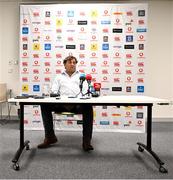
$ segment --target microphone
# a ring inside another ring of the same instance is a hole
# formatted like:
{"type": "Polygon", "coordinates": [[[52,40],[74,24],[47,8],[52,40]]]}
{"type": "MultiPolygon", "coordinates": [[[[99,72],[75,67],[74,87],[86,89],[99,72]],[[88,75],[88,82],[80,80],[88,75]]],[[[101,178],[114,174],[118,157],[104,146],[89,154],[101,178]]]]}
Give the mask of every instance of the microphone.
{"type": "Polygon", "coordinates": [[[98,94],[100,96],[101,83],[94,83],[94,87],[96,94],[98,94]]]}
{"type": "Polygon", "coordinates": [[[87,73],[86,78],[88,85],[88,90],[87,93],[89,97],[91,93],[91,83],[92,77],[89,73],[88,75],[87,73]]]}
{"type": "Polygon", "coordinates": [[[79,89],[80,87],[80,92],[82,92],[83,86],[83,82],[84,82],[86,78],[85,74],[81,74],[79,78],[80,80],[79,89]]]}
{"type": "Polygon", "coordinates": [[[94,87],[96,91],[100,91],[101,87],[101,83],[94,83],[94,87]]]}
{"type": "Polygon", "coordinates": [[[89,73],[88,75],[87,73],[86,78],[88,85],[92,84],[91,83],[92,77],[89,73]]]}

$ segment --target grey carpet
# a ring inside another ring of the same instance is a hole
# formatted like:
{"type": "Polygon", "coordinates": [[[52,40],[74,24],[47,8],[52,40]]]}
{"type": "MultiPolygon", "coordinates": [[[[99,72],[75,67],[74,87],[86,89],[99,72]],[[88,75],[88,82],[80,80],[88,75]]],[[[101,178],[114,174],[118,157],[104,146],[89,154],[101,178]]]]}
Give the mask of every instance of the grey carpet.
{"type": "Polygon", "coordinates": [[[168,174],[163,174],[158,171],[158,166],[154,159],[145,151],[142,153],[137,150],[136,142],[146,142],[146,134],[110,133],[98,133],[94,132],[92,144],[94,145],[95,149],[92,153],[86,153],[81,150],[81,132],[56,132],[59,142],[50,148],[45,150],[40,150],[36,148],[37,144],[41,142],[44,135],[43,131],[25,131],[25,139],[29,139],[31,141],[30,145],[31,149],[23,152],[19,162],[20,166],[20,171],[15,171],[13,170],[11,161],[19,145],[19,136],[18,123],[14,121],[10,123],[0,123],[0,179],[173,179],[173,123],[153,123],[153,135],[152,139],[153,149],[165,163],[165,167],[169,170],[168,174]]]}

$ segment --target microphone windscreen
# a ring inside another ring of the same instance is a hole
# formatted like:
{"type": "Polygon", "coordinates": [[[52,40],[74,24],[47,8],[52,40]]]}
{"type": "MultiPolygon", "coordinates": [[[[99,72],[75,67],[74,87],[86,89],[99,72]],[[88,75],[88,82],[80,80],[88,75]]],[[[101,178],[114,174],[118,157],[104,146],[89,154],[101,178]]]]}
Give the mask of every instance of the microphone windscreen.
{"type": "Polygon", "coordinates": [[[84,81],[86,77],[84,73],[82,75],[81,73],[79,79],[84,81]]]}
{"type": "Polygon", "coordinates": [[[86,80],[92,80],[92,76],[89,74],[86,75],[86,80]]]}
{"type": "Polygon", "coordinates": [[[94,83],[94,89],[96,90],[100,90],[101,88],[101,83],[94,83]]]}

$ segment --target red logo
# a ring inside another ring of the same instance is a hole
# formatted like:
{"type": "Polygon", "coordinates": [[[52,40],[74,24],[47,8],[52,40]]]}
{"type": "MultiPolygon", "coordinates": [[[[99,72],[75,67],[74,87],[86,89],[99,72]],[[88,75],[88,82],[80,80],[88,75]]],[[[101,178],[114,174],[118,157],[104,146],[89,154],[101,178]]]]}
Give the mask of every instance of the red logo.
{"type": "Polygon", "coordinates": [[[142,78],[138,78],[138,83],[144,83],[144,79],[142,78]]]}
{"type": "Polygon", "coordinates": [[[97,23],[97,21],[93,21],[95,20],[91,21],[92,26],[93,25],[96,25],[97,23]]]}
{"type": "Polygon", "coordinates": [[[108,117],[108,116],[107,112],[102,112],[102,117],[108,117]]]}
{"type": "Polygon", "coordinates": [[[114,82],[117,83],[121,82],[120,81],[120,78],[114,78],[114,82]]]}
{"type": "Polygon", "coordinates": [[[45,77],[44,79],[46,82],[50,82],[50,78],[49,77],[45,77]]]}
{"type": "Polygon", "coordinates": [[[28,78],[27,77],[23,77],[22,80],[23,82],[27,82],[28,80],[28,78]]]}
{"type": "Polygon", "coordinates": [[[34,80],[37,81],[38,81],[39,77],[38,76],[34,76],[34,80]]]}
{"type": "Polygon", "coordinates": [[[102,74],[108,74],[108,70],[107,69],[103,69],[105,70],[102,70],[102,74]]]}
{"type": "Polygon", "coordinates": [[[45,66],[50,66],[50,62],[45,62],[45,64],[44,62],[45,66]]]}
{"type": "Polygon", "coordinates": [[[80,61],[80,65],[84,65],[86,63],[84,61],[80,61]]]}
{"type": "Polygon", "coordinates": [[[116,36],[114,37],[114,41],[120,41],[120,37],[116,36]]]}
{"type": "Polygon", "coordinates": [[[120,53],[118,52],[116,52],[115,55],[116,58],[119,58],[120,57],[120,53]]]}
{"type": "Polygon", "coordinates": [[[143,73],[144,69],[143,68],[139,68],[139,73],[143,73]]]}
{"type": "Polygon", "coordinates": [[[34,32],[38,32],[40,30],[37,28],[38,27],[34,28],[34,32]]]}
{"type": "Polygon", "coordinates": [[[140,25],[143,25],[144,23],[144,19],[143,21],[142,19],[138,21],[139,26],[140,25]]]}
{"type": "Polygon", "coordinates": [[[48,52],[46,53],[45,54],[46,58],[50,58],[50,53],[48,52]]]}
{"type": "Polygon", "coordinates": [[[47,35],[45,38],[47,41],[50,40],[50,36],[47,35]]]}
{"type": "Polygon", "coordinates": [[[127,61],[127,65],[130,66],[132,65],[132,61],[128,60],[130,61],[127,61]]]}
{"type": "Polygon", "coordinates": [[[27,24],[27,19],[23,19],[23,24],[27,24]]]}
{"type": "Polygon", "coordinates": [[[91,64],[90,62],[91,66],[96,66],[96,62],[91,62],[91,64]]]}
{"type": "Polygon", "coordinates": [[[104,81],[107,81],[108,78],[105,76],[103,78],[104,81]]]}
{"type": "Polygon", "coordinates": [[[120,22],[120,19],[116,18],[118,19],[115,20],[117,24],[120,22]]]}
{"type": "Polygon", "coordinates": [[[102,58],[108,58],[108,54],[102,54],[102,58]]]}
{"type": "Polygon", "coordinates": [[[57,62],[57,65],[61,65],[61,61],[59,59],[57,62]]]}
{"type": "Polygon", "coordinates": [[[129,75],[126,79],[128,79],[126,80],[130,82],[132,79],[129,75]]]}
{"type": "Polygon", "coordinates": [[[51,24],[50,21],[45,21],[45,25],[50,25],[51,24]]]}
{"type": "Polygon", "coordinates": [[[47,68],[45,70],[46,73],[50,72],[50,70],[51,69],[47,68]]]}
{"type": "Polygon", "coordinates": [[[94,74],[96,72],[96,68],[92,68],[91,70],[94,74]]]}
{"type": "Polygon", "coordinates": [[[139,40],[144,40],[144,35],[140,35],[139,38],[139,40]]]}
{"type": "Polygon", "coordinates": [[[38,61],[36,59],[34,62],[35,65],[38,65],[38,61]]]}
{"type": "Polygon", "coordinates": [[[56,74],[61,74],[61,69],[57,69],[56,72],[56,74]]]}
{"type": "Polygon", "coordinates": [[[24,42],[28,41],[28,37],[22,37],[22,41],[24,42]]]}
{"type": "Polygon", "coordinates": [[[128,27],[127,30],[128,32],[132,32],[132,27],[128,27]]]}
{"type": "Polygon", "coordinates": [[[92,78],[92,82],[96,82],[96,78],[92,78]]]}
{"type": "Polygon", "coordinates": [[[138,62],[138,66],[140,67],[144,67],[144,62],[138,62]]]}
{"type": "Polygon", "coordinates": [[[85,12],[80,12],[80,16],[85,16],[85,12]]]}
{"type": "Polygon", "coordinates": [[[57,33],[61,33],[63,31],[60,29],[56,29],[56,31],[57,33]]]}
{"type": "Polygon", "coordinates": [[[126,74],[132,74],[132,71],[130,70],[126,70],[126,74]]]}
{"type": "Polygon", "coordinates": [[[130,59],[131,57],[132,59],[132,54],[126,54],[126,58],[130,59]]]}
{"type": "Polygon", "coordinates": [[[62,58],[62,55],[60,54],[56,54],[56,58],[62,58]]]}
{"type": "Polygon", "coordinates": [[[133,12],[132,11],[128,11],[126,12],[127,16],[133,16],[133,12]]]}
{"type": "Polygon", "coordinates": [[[80,30],[82,32],[86,31],[85,30],[84,27],[81,27],[80,30]]]}
{"type": "Polygon", "coordinates": [[[22,62],[22,66],[28,66],[28,62],[22,62]]]}
{"type": "Polygon", "coordinates": [[[27,52],[23,52],[23,56],[26,57],[27,57],[28,53],[27,55],[27,52]]]}
{"type": "Polygon", "coordinates": [[[102,31],[104,32],[102,33],[108,33],[110,31],[106,28],[105,27],[102,31]]]}
{"type": "Polygon", "coordinates": [[[39,70],[37,69],[33,69],[33,73],[35,74],[39,74],[39,70]]]}
{"type": "Polygon", "coordinates": [[[95,57],[96,55],[96,53],[94,51],[91,55],[93,56],[91,57],[95,57]]]}
{"type": "Polygon", "coordinates": [[[103,65],[107,66],[108,65],[108,61],[103,61],[103,65]]]}
{"type": "Polygon", "coordinates": [[[33,12],[33,16],[36,17],[40,16],[39,15],[39,12],[33,12]]]}
{"type": "Polygon", "coordinates": [[[115,73],[119,73],[120,69],[119,71],[119,68],[116,68],[115,71],[115,73]]]}
{"type": "Polygon", "coordinates": [[[121,66],[120,65],[120,62],[114,62],[114,66],[117,67],[121,66]]]}
{"type": "Polygon", "coordinates": [[[79,54],[79,58],[81,59],[85,58],[85,54],[79,54]]]}
{"type": "Polygon", "coordinates": [[[104,10],[104,15],[108,15],[108,10],[104,10]]]}
{"type": "Polygon", "coordinates": [[[33,58],[39,58],[39,54],[33,54],[33,58]]]}

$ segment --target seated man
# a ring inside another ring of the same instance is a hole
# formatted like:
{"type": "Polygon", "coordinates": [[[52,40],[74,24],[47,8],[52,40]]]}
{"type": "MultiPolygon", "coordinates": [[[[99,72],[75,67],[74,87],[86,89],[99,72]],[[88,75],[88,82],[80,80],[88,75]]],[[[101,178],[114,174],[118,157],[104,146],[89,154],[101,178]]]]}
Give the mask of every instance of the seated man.
{"type": "MultiPolygon", "coordinates": [[[[87,104],[78,105],[74,105],[46,104],[42,104],[41,106],[41,110],[45,132],[45,138],[43,142],[44,143],[39,144],[37,148],[46,148],[50,147],[50,145],[55,143],[58,141],[53,128],[53,122],[52,111],[57,112],[61,112],[68,111],[76,113],[82,113],[83,115],[83,141],[82,146],[84,151],[89,151],[94,149],[91,143],[93,124],[93,109],[91,105],[87,104]]],[[[80,84],[79,77],[80,77],[79,73],[76,69],[77,60],[74,56],[69,56],[64,59],[63,64],[64,62],[65,71],[59,75],[57,75],[53,83],[52,88],[52,92],[54,93],[58,93],[61,95],[71,96],[75,96],[80,93],[79,82],[80,84]]]]}

